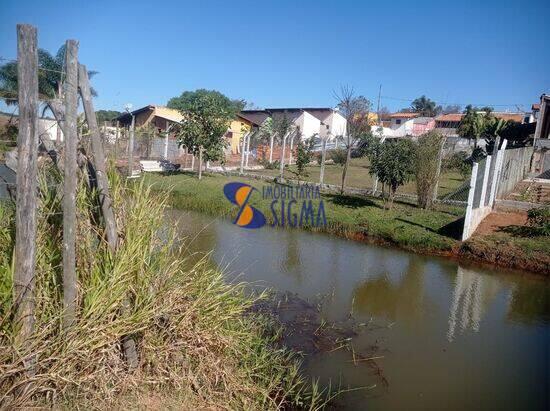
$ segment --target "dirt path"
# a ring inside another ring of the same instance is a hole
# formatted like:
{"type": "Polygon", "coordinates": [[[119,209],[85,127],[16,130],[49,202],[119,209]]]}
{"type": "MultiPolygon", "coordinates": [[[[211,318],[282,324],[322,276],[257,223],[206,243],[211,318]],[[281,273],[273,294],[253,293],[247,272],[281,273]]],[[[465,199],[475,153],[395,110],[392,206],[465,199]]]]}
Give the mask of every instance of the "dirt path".
{"type": "Polygon", "coordinates": [[[522,226],[526,225],[527,221],[527,217],[526,213],[513,212],[494,212],[485,218],[475,231],[475,235],[485,235],[494,233],[499,231],[504,227],[512,225],[518,226],[522,226]]]}

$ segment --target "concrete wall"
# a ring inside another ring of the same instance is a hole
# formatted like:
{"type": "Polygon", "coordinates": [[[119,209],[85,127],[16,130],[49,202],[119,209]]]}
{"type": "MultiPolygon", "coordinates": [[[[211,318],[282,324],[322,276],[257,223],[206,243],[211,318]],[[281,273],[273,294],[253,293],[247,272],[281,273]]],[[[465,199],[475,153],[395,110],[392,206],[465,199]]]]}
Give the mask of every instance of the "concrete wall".
{"type": "Polygon", "coordinates": [[[526,176],[529,170],[531,157],[533,152],[533,147],[521,147],[523,148],[518,148],[506,150],[504,152],[501,176],[497,188],[497,198],[501,198],[505,195],[513,190],[517,183],[523,180],[526,176]]]}
{"type": "Polygon", "coordinates": [[[293,122],[295,126],[300,128],[300,131],[302,135],[302,140],[306,140],[319,133],[320,131],[321,123],[319,119],[309,113],[305,111],[293,122]]]}

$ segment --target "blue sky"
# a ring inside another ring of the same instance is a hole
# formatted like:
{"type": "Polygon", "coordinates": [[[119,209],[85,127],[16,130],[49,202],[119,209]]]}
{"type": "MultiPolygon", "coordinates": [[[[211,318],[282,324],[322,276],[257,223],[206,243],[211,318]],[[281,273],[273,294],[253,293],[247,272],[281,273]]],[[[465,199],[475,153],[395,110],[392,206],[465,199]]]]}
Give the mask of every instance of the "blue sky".
{"type": "Polygon", "coordinates": [[[427,2],[409,1],[403,2],[323,1],[169,1],[48,1],[2,0],[0,16],[0,56],[6,58],[16,57],[16,23],[36,24],[39,31],[39,46],[53,52],[67,39],[74,38],[80,41],[80,61],[100,73],[92,80],[100,96],[96,100],[96,108],[121,110],[124,104],[130,102],[136,107],[148,104],[165,104],[170,97],[198,88],[217,89],[232,98],[242,98],[261,107],[306,106],[334,106],[333,92],[345,83],[375,102],[379,87],[382,83],[382,105],[394,110],[408,106],[407,100],[424,94],[442,104],[459,103],[489,104],[500,110],[515,110],[516,103],[526,110],[544,92],[550,92],[550,45],[541,45],[541,39],[550,37],[547,19],[550,14],[550,2],[539,0],[524,1],[427,2]]]}

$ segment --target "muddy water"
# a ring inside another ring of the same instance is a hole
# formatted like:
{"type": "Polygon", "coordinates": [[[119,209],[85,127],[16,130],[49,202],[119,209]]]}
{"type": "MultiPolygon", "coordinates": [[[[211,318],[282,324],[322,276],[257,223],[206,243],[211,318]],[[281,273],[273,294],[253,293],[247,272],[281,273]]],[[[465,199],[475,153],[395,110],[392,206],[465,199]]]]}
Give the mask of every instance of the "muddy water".
{"type": "Polygon", "coordinates": [[[447,259],[422,256],[398,250],[353,242],[320,234],[268,228],[249,230],[239,228],[226,221],[187,212],[172,210],[168,213],[169,224],[177,224],[179,237],[190,239],[189,252],[212,251],[211,259],[224,269],[229,280],[245,280],[260,288],[268,287],[281,292],[290,292],[318,307],[323,317],[329,322],[342,323],[351,319],[365,330],[353,334],[347,348],[305,356],[305,371],[322,382],[346,388],[366,387],[341,395],[336,402],[345,409],[396,410],[422,409],[427,410],[497,409],[502,410],[549,409],[550,284],[537,278],[461,265],[447,259]]]}

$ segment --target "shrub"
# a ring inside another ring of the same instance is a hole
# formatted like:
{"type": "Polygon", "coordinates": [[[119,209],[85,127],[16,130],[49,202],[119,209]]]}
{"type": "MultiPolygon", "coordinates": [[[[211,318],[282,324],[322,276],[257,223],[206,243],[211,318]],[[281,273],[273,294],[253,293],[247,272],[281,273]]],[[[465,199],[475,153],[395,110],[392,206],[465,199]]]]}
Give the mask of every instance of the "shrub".
{"type": "Polygon", "coordinates": [[[442,169],[450,171],[453,170],[459,172],[464,179],[465,179],[470,175],[471,171],[471,163],[466,152],[463,151],[454,153],[445,157],[442,162],[442,169]]]}
{"type": "Polygon", "coordinates": [[[545,206],[540,208],[533,208],[528,211],[528,223],[533,229],[535,234],[546,236],[550,236],[550,206],[545,206]]]}
{"type": "Polygon", "coordinates": [[[333,160],[334,163],[343,166],[346,162],[347,155],[347,151],[344,149],[334,149],[336,150],[331,150],[329,154],[329,158],[333,160]]]}
{"type": "Polygon", "coordinates": [[[280,161],[278,160],[274,160],[271,164],[268,159],[263,158],[259,160],[259,164],[268,170],[276,170],[280,168],[280,161]]]}
{"type": "Polygon", "coordinates": [[[314,139],[308,139],[307,141],[303,141],[300,139],[297,146],[297,154],[296,163],[298,175],[302,175],[306,176],[307,175],[306,171],[306,167],[311,161],[313,154],[312,152],[314,144],[314,139]]]}
{"type": "Polygon", "coordinates": [[[418,205],[425,209],[431,208],[437,183],[439,163],[439,156],[442,140],[442,136],[436,132],[430,132],[419,137],[414,149],[414,170],[418,200],[418,205]]]}

